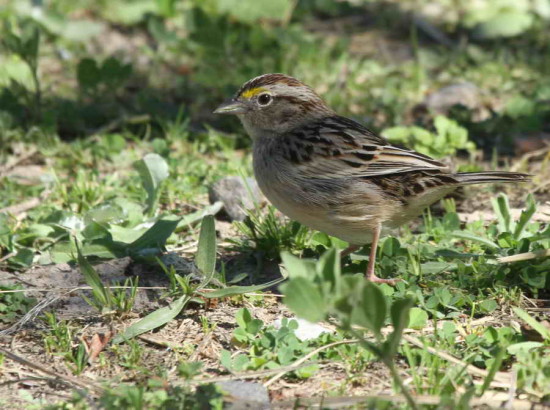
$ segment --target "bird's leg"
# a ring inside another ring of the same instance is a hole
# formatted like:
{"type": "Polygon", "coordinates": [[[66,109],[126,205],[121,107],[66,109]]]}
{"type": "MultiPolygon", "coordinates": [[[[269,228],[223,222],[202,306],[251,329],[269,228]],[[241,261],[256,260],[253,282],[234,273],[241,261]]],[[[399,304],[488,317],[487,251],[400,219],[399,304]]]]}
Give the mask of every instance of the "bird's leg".
{"type": "Polygon", "coordinates": [[[361,246],[357,245],[351,245],[349,246],[341,252],[341,257],[344,257],[349,255],[353,253],[361,248],[361,246]]]}
{"type": "Polygon", "coordinates": [[[381,225],[379,224],[373,229],[373,236],[368,264],[366,274],[366,279],[374,283],[385,283],[391,285],[393,285],[401,279],[382,279],[376,276],[375,271],[375,264],[377,249],[381,231],[381,225]]]}

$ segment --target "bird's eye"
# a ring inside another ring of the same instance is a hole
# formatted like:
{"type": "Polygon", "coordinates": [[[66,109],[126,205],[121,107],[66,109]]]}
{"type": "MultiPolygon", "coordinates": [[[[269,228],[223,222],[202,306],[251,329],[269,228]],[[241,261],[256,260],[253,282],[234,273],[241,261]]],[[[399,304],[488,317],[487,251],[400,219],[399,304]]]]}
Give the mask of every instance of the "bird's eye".
{"type": "Polygon", "coordinates": [[[259,104],[265,106],[271,103],[272,99],[271,95],[265,93],[258,96],[258,100],[257,100],[259,104]]]}

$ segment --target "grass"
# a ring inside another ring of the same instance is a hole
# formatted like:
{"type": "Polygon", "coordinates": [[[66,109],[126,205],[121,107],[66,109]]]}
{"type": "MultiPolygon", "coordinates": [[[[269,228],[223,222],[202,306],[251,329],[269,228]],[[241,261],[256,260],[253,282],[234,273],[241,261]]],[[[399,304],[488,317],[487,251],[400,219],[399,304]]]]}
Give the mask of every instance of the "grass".
{"type": "Polygon", "coordinates": [[[222,1],[67,2],[56,0],[43,7],[43,15],[10,1],[0,13],[2,38],[0,85],[0,324],[10,331],[0,339],[0,404],[6,408],[221,408],[228,395],[216,381],[242,379],[265,384],[273,402],[290,407],[312,401],[391,408],[467,408],[483,404],[496,407],[512,398],[515,406],[543,403],[549,399],[550,337],[547,326],[550,280],[549,258],[535,257],[550,248],[547,208],[548,152],[534,151],[520,158],[522,138],[530,137],[536,145],[548,131],[548,25],[536,9],[514,10],[532,22],[514,36],[481,40],[476,36],[492,22],[467,7],[460,12],[470,20],[453,20],[456,10],[444,2],[436,2],[445,13],[427,22],[452,40],[453,46],[443,45],[407,17],[409,2],[281,2],[266,18],[261,7],[238,12],[223,9],[222,1]],[[368,261],[368,247],[339,262],[337,251],[347,244],[283,218],[274,208],[257,206],[242,223],[205,216],[220,209],[207,201],[208,186],[227,175],[252,176],[250,142],[236,121],[211,115],[212,109],[252,76],[266,72],[287,72],[314,86],[336,111],[361,121],[395,141],[440,158],[452,158],[452,166],[460,170],[509,169],[534,173],[532,185],[471,188],[429,209],[422,218],[381,240],[376,267],[378,276],[404,279],[394,287],[366,285],[362,277],[368,261]],[[475,105],[437,113],[422,106],[426,97],[447,84],[470,81],[479,92],[475,105]],[[295,316],[304,317],[331,331],[309,341],[298,338],[295,316]],[[509,262],[516,254],[528,259],[509,262]]]}

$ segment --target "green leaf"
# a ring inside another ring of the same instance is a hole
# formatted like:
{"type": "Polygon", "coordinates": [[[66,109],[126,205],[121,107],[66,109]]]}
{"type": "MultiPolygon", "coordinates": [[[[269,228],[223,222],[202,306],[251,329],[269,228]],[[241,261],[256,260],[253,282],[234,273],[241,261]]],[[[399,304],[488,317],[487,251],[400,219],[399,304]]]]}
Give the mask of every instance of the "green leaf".
{"type": "Polygon", "coordinates": [[[422,309],[417,307],[410,308],[410,319],[407,327],[414,329],[419,330],[423,329],[427,324],[428,319],[428,315],[426,311],[422,309]]]}
{"type": "Polygon", "coordinates": [[[519,35],[531,27],[533,23],[533,16],[531,13],[524,11],[511,9],[507,9],[502,11],[486,21],[481,23],[476,26],[473,33],[475,38],[482,39],[491,39],[501,37],[511,37],[519,35]]]}
{"type": "Polygon", "coordinates": [[[84,218],[85,223],[95,222],[101,224],[119,224],[125,221],[125,212],[122,207],[115,203],[106,203],[93,208],[87,212],[84,218]]]}
{"type": "Polygon", "coordinates": [[[341,275],[340,256],[340,252],[334,247],[324,253],[321,257],[316,265],[316,270],[318,274],[322,277],[323,283],[331,285],[329,291],[333,291],[339,288],[339,284],[341,275]]]}
{"type": "Polygon", "coordinates": [[[496,197],[491,199],[493,207],[498,219],[498,227],[500,232],[513,232],[514,228],[514,223],[511,216],[510,211],[509,201],[507,195],[501,194],[496,197]]]}
{"type": "Polygon", "coordinates": [[[480,301],[479,307],[482,313],[490,313],[498,308],[498,304],[495,300],[491,299],[486,299],[481,302],[480,301]]]}
{"type": "Polygon", "coordinates": [[[513,344],[507,347],[507,352],[512,355],[516,355],[520,353],[527,352],[533,349],[535,349],[544,346],[544,343],[540,342],[532,341],[528,341],[526,342],[521,342],[513,344]]]}
{"type": "MultiPolygon", "coordinates": [[[[103,82],[104,82],[113,89],[119,87],[128,79],[131,74],[132,70],[132,66],[130,64],[126,64],[122,63],[117,59],[113,57],[108,57],[103,63],[100,69],[101,74],[103,82]]],[[[168,173],[167,166],[166,167],[166,173],[168,173]]],[[[144,159],[148,156],[153,154],[148,154],[144,159]]],[[[156,162],[159,159],[155,159],[156,162]]]]}
{"type": "Polygon", "coordinates": [[[9,51],[15,54],[21,55],[22,51],[21,49],[22,47],[22,43],[21,39],[17,36],[10,32],[6,32],[3,36],[2,41],[2,45],[9,51]]]}
{"type": "Polygon", "coordinates": [[[34,256],[34,251],[29,248],[22,248],[17,251],[16,255],[15,255],[8,259],[9,264],[20,268],[27,268],[31,266],[33,262],[34,256]]]}
{"type": "Polygon", "coordinates": [[[294,350],[289,347],[285,346],[281,346],[277,351],[277,358],[280,364],[283,366],[289,365],[293,360],[294,358],[294,350]]]}
{"type": "Polygon", "coordinates": [[[365,282],[361,289],[359,289],[357,295],[358,297],[353,308],[351,317],[352,323],[366,328],[372,331],[375,335],[379,336],[381,329],[384,325],[387,313],[387,304],[385,296],[378,286],[369,282],[365,282]]]}
{"type": "Polygon", "coordinates": [[[548,268],[545,273],[545,271],[538,271],[534,269],[526,269],[519,275],[524,283],[534,288],[539,289],[544,289],[546,285],[547,278],[548,272],[548,268]]]}
{"type": "Polygon", "coordinates": [[[312,278],[316,277],[316,264],[313,260],[302,259],[297,257],[285,251],[281,253],[281,258],[290,278],[294,278],[303,277],[312,279],[312,278]]]}
{"type": "Polygon", "coordinates": [[[4,235],[8,235],[11,234],[11,231],[8,224],[9,224],[9,219],[8,215],[4,213],[0,213],[0,236],[4,235]]]}
{"type": "Polygon", "coordinates": [[[76,248],[72,242],[64,241],[66,242],[60,242],[56,244],[52,247],[49,250],[50,257],[53,263],[66,263],[74,259],[74,255],[76,252],[76,248]]]}
{"type": "Polygon", "coordinates": [[[128,249],[131,255],[134,254],[139,254],[141,251],[151,249],[159,251],[163,249],[168,238],[173,232],[178,225],[179,219],[166,219],[168,218],[159,220],[141,236],[132,243],[128,245],[128,249]]]}
{"type": "Polygon", "coordinates": [[[456,404],[455,408],[460,409],[466,409],[471,408],[471,401],[474,396],[476,392],[476,386],[472,386],[468,388],[467,388],[463,394],[461,394],[459,399],[457,403],[456,404]]]}
{"type": "Polygon", "coordinates": [[[489,388],[491,383],[493,380],[503,361],[506,351],[504,348],[499,347],[497,350],[496,355],[494,355],[494,360],[490,368],[481,388],[481,396],[489,388]]]}
{"type": "Polygon", "coordinates": [[[550,341],[550,329],[546,328],[546,327],[531,316],[527,312],[520,308],[513,308],[514,313],[520,318],[524,321],[542,336],[546,341],[550,341]]]}
{"type": "Polygon", "coordinates": [[[529,236],[529,241],[531,242],[535,242],[543,240],[547,240],[550,239],[550,224],[545,227],[539,232],[538,232],[530,237],[529,236]]]}
{"type": "Polygon", "coordinates": [[[125,244],[129,245],[137,240],[147,232],[148,228],[142,228],[138,229],[132,228],[128,228],[117,225],[111,225],[109,228],[109,232],[113,240],[125,244]]]}
{"type": "Polygon", "coordinates": [[[162,326],[172,320],[180,313],[191,298],[189,295],[184,295],[167,306],[159,309],[151,313],[132,325],[122,334],[115,337],[112,343],[117,344],[134,337],[162,326]]]}
{"type": "Polygon", "coordinates": [[[523,117],[530,117],[534,115],[537,109],[536,102],[530,98],[521,95],[517,95],[510,98],[507,102],[504,108],[505,114],[515,120],[519,120],[523,117]]]}
{"type": "Polygon", "coordinates": [[[527,209],[523,210],[514,230],[514,238],[517,240],[523,238],[523,234],[526,227],[529,222],[536,211],[536,204],[532,194],[529,194],[527,198],[527,209]]]}
{"type": "Polygon", "coordinates": [[[384,345],[383,350],[387,358],[392,358],[397,352],[401,339],[403,331],[410,321],[409,315],[411,308],[413,305],[413,300],[409,298],[397,300],[391,305],[391,317],[394,330],[388,337],[384,345]]]}
{"type": "Polygon", "coordinates": [[[112,306],[111,294],[106,288],[103,283],[100,277],[92,266],[83,255],[78,244],[76,246],[80,270],[83,275],[86,282],[92,289],[92,292],[96,301],[101,304],[103,308],[108,309],[112,306]]]}
{"type": "MultiPolygon", "coordinates": [[[[116,244],[111,241],[107,240],[102,240],[100,241],[96,241],[93,243],[83,243],[81,251],[84,256],[95,256],[99,258],[108,259],[119,258],[125,256],[125,250],[116,244]]],[[[73,259],[71,253],[71,257],[69,260],[73,259]]]]}
{"type": "Polygon", "coordinates": [[[401,249],[401,245],[398,239],[393,237],[387,237],[383,242],[381,248],[381,254],[390,257],[397,255],[400,249],[401,249]]]}
{"type": "Polygon", "coordinates": [[[351,297],[356,295],[360,289],[364,286],[365,278],[361,275],[345,275],[341,278],[340,289],[333,295],[332,302],[336,311],[338,311],[341,316],[348,319],[352,313],[355,306],[357,297],[351,297]]]}
{"type": "Polygon", "coordinates": [[[478,236],[466,231],[454,231],[453,233],[452,231],[452,236],[456,238],[467,240],[480,243],[494,250],[496,250],[500,249],[498,245],[489,239],[478,236]]]}
{"type": "Polygon", "coordinates": [[[195,263],[201,273],[207,277],[209,277],[214,273],[216,262],[216,240],[215,221],[213,215],[207,215],[202,220],[198,244],[198,249],[195,258],[195,263]]]}
{"type": "Polygon", "coordinates": [[[135,1],[112,2],[106,2],[103,11],[104,17],[108,20],[117,23],[130,26],[138,23],[145,18],[146,13],[155,13],[157,10],[157,5],[155,1],[147,0],[133,0],[135,1]]]}
{"type": "Polygon", "coordinates": [[[169,176],[169,170],[168,165],[162,157],[154,153],[149,153],[142,159],[134,163],[134,166],[139,173],[142,181],[142,184],[147,193],[147,212],[152,214],[158,195],[161,183],[169,176]]]}
{"type": "Polygon", "coordinates": [[[89,222],[86,226],[81,233],[84,238],[88,241],[90,241],[107,238],[112,239],[111,235],[106,227],[96,222],[89,222]]]}
{"type": "Polygon", "coordinates": [[[399,126],[387,128],[382,131],[382,136],[390,141],[395,142],[400,142],[404,143],[409,141],[411,133],[409,127],[399,126]]]}
{"type": "Polygon", "coordinates": [[[132,228],[142,223],[144,218],[142,207],[139,203],[126,199],[127,198],[117,197],[112,202],[121,207],[124,211],[125,215],[125,219],[127,222],[126,226],[129,228],[132,228]]]}
{"type": "Polygon", "coordinates": [[[238,326],[244,329],[246,329],[248,324],[252,320],[252,316],[249,310],[245,308],[240,308],[235,315],[235,318],[238,326]]]}
{"type": "Polygon", "coordinates": [[[232,369],[232,365],[231,354],[232,353],[225,349],[223,349],[220,354],[220,363],[227,369],[231,371],[232,369]]]}
{"type": "Polygon", "coordinates": [[[319,369],[319,365],[317,364],[313,364],[306,366],[298,369],[294,372],[298,378],[302,379],[306,379],[309,378],[315,374],[319,369]]]}
{"type": "Polygon", "coordinates": [[[232,286],[220,289],[215,290],[211,292],[198,292],[202,297],[209,298],[220,298],[249,293],[258,291],[274,286],[279,283],[285,280],[284,278],[281,278],[268,282],[264,284],[248,286],[232,286]]]}
{"type": "Polygon", "coordinates": [[[447,270],[455,270],[457,266],[455,263],[440,262],[434,261],[430,261],[421,264],[420,267],[423,274],[437,274],[443,272],[447,270]]]}
{"type": "Polygon", "coordinates": [[[35,65],[38,57],[38,53],[40,41],[40,31],[37,25],[33,23],[29,22],[24,28],[22,38],[22,42],[20,50],[20,55],[22,59],[28,62],[32,65],[35,65]]]}
{"type": "Polygon", "coordinates": [[[223,207],[223,202],[219,201],[211,205],[207,206],[199,211],[194,212],[190,214],[183,216],[177,226],[176,231],[180,232],[180,230],[189,228],[193,224],[199,221],[207,215],[216,215],[223,207]]]}
{"type": "Polygon", "coordinates": [[[284,302],[296,315],[305,319],[311,322],[317,322],[323,320],[326,315],[326,307],[319,289],[309,280],[304,277],[295,277],[282,286],[284,297],[284,302]]]}
{"type": "Polygon", "coordinates": [[[157,0],[156,2],[158,10],[161,15],[165,17],[174,17],[176,13],[176,4],[177,0],[157,0]]]}
{"type": "Polygon", "coordinates": [[[85,89],[92,89],[97,87],[101,80],[101,75],[97,63],[94,59],[88,58],[84,58],[78,63],[77,68],[77,79],[79,86],[85,89]]]}
{"type": "Polygon", "coordinates": [[[249,334],[254,335],[255,335],[260,331],[264,324],[262,320],[258,319],[253,319],[246,325],[246,330],[249,334]]]}
{"type": "Polygon", "coordinates": [[[250,360],[248,356],[244,354],[237,354],[239,355],[235,356],[232,362],[232,366],[234,370],[239,371],[245,371],[248,366],[250,362],[250,360]]]}
{"type": "Polygon", "coordinates": [[[105,31],[105,24],[96,21],[84,19],[76,20],[71,20],[67,19],[62,30],[58,33],[63,37],[71,41],[78,42],[83,42],[87,41],[105,31]]]}
{"type": "Polygon", "coordinates": [[[265,19],[277,21],[281,21],[287,19],[291,12],[293,7],[293,1],[289,0],[252,1],[230,0],[217,0],[218,10],[223,13],[229,13],[235,20],[249,23],[253,23],[261,19],[265,19]]]}

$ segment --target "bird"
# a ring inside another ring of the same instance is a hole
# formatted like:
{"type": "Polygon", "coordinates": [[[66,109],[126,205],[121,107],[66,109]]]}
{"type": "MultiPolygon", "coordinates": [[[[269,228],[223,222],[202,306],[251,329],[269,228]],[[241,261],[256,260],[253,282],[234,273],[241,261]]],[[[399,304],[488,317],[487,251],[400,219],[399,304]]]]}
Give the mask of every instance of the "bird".
{"type": "Polygon", "coordinates": [[[214,114],[228,114],[237,116],[252,140],[253,166],[255,177],[262,192],[271,203],[287,217],[311,228],[348,242],[350,246],[341,253],[347,255],[370,243],[370,254],[365,276],[370,282],[394,285],[400,278],[386,279],[378,277],[375,272],[376,251],[380,237],[405,224],[421,214],[423,210],[463,185],[506,182],[527,182],[531,175],[521,173],[495,171],[455,173],[445,164],[422,153],[392,145],[384,138],[363,125],[333,111],[313,89],[293,77],[278,73],[259,75],[243,84],[234,96],[216,109],[214,114]]]}

